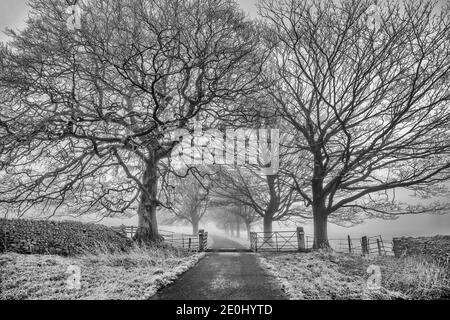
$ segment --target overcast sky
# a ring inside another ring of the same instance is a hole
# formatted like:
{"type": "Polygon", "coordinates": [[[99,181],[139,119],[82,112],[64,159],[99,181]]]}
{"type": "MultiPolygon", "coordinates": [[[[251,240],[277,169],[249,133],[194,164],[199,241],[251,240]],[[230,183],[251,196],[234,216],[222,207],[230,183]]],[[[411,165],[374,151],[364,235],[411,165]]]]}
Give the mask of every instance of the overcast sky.
{"type": "MultiPolygon", "coordinates": [[[[389,238],[396,236],[408,235],[415,236],[421,235],[450,234],[450,214],[442,216],[430,215],[425,215],[405,216],[395,221],[373,220],[366,222],[362,225],[348,229],[332,226],[330,228],[330,237],[337,237],[347,233],[356,236],[381,234],[389,238]]],[[[28,0],[0,0],[0,30],[3,31],[7,27],[18,29],[23,28],[25,20],[27,16],[28,9],[26,4],[28,0]]],[[[255,4],[257,0],[237,0],[242,8],[252,16],[256,16],[256,9],[255,4]]],[[[120,225],[123,222],[116,220],[104,221],[106,222],[120,225]]],[[[312,233],[312,226],[306,226],[306,231],[312,233]]],[[[7,39],[2,32],[0,35],[0,41],[7,39]]],[[[446,0],[441,0],[442,3],[446,3],[446,0]]]]}

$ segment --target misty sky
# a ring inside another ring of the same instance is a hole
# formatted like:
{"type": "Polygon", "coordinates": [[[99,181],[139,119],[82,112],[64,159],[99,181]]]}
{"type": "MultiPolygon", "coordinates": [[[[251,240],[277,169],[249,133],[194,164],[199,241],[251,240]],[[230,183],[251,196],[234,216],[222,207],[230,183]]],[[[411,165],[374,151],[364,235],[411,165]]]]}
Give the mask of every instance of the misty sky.
{"type": "MultiPolygon", "coordinates": [[[[350,228],[343,228],[335,226],[330,226],[329,231],[330,238],[335,237],[341,237],[347,234],[354,236],[369,235],[376,235],[380,234],[388,238],[395,236],[409,235],[413,236],[441,234],[450,234],[450,214],[438,216],[436,215],[424,215],[404,216],[394,221],[376,220],[371,220],[366,222],[362,225],[350,228]]],[[[27,15],[28,9],[26,4],[28,0],[0,0],[0,29],[2,32],[0,35],[0,41],[6,40],[3,30],[7,27],[15,29],[22,29],[27,15]]],[[[241,7],[252,16],[256,16],[256,9],[255,4],[257,0],[237,0],[241,7]]],[[[136,224],[138,220],[132,219],[124,222],[116,219],[103,220],[104,223],[118,225],[122,223],[129,224],[136,224]]],[[[305,226],[307,233],[312,233],[312,229],[311,225],[305,226]]],[[[441,3],[446,3],[446,0],[442,0],[441,3]]]]}

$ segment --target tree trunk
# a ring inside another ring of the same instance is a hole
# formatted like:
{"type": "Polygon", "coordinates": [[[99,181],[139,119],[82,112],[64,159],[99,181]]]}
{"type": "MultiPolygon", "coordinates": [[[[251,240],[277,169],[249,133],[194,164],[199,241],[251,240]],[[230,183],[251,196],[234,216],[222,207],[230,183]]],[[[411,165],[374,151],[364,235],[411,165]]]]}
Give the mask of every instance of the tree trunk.
{"type": "Polygon", "coordinates": [[[239,217],[236,217],[236,235],[239,239],[240,237],[240,224],[239,217]]]}
{"type": "Polygon", "coordinates": [[[250,223],[247,221],[245,221],[245,225],[247,234],[247,240],[250,240],[250,236],[251,228],[250,223]]]}
{"type": "Polygon", "coordinates": [[[272,233],[272,223],[273,223],[272,219],[272,215],[270,215],[266,213],[263,220],[264,234],[264,239],[265,243],[270,244],[272,244],[273,240],[272,233]]]}
{"type": "Polygon", "coordinates": [[[193,229],[193,233],[191,234],[196,235],[197,235],[199,230],[199,220],[194,220],[191,222],[193,229]]]}
{"type": "Polygon", "coordinates": [[[265,215],[263,221],[264,232],[267,233],[271,233],[272,231],[272,225],[273,221],[272,220],[272,216],[265,215]]]}
{"type": "Polygon", "coordinates": [[[327,214],[324,206],[321,205],[317,206],[313,206],[314,233],[314,238],[313,249],[329,248],[329,245],[327,231],[327,214]]]}
{"type": "Polygon", "coordinates": [[[323,165],[323,158],[320,149],[316,150],[314,166],[314,176],[312,180],[312,187],[313,201],[312,208],[313,212],[314,230],[314,236],[313,249],[329,248],[329,245],[327,233],[327,218],[328,214],[325,203],[325,197],[323,187],[323,180],[325,169],[323,165]]]}
{"type": "Polygon", "coordinates": [[[279,206],[279,194],[276,189],[275,184],[275,175],[269,175],[266,177],[269,190],[270,198],[269,203],[265,211],[264,218],[263,217],[264,234],[265,242],[271,245],[273,241],[272,232],[272,226],[274,214],[278,210],[279,206]]]}
{"type": "Polygon", "coordinates": [[[161,240],[158,234],[158,228],[156,215],[157,203],[156,199],[157,197],[157,181],[158,183],[157,165],[157,161],[149,161],[146,165],[145,171],[144,171],[142,183],[147,192],[142,191],[138,210],[138,228],[134,238],[139,243],[147,243],[161,240]]]}

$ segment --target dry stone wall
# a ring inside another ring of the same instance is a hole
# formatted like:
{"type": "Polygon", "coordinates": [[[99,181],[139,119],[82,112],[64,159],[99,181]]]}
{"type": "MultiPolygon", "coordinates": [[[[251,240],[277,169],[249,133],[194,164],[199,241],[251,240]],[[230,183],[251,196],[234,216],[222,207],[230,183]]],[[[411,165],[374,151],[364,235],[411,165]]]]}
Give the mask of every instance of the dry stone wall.
{"type": "Polygon", "coordinates": [[[59,222],[60,221],[12,219],[0,219],[0,252],[8,251],[27,254],[44,254],[73,255],[88,252],[95,252],[99,250],[108,251],[127,251],[134,243],[125,236],[108,227],[101,225],[67,221],[59,222]]]}
{"type": "Polygon", "coordinates": [[[450,235],[445,235],[443,236],[439,235],[434,237],[409,237],[393,238],[393,250],[396,257],[399,257],[409,255],[423,255],[432,257],[438,259],[446,259],[450,258],[450,235]]]}

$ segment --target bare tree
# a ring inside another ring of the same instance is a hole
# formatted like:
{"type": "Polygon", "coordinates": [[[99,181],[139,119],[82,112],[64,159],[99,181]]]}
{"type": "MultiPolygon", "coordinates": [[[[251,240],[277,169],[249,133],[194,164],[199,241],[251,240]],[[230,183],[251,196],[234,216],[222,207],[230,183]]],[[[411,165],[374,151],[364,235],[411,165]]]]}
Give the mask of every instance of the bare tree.
{"type": "MultiPolygon", "coordinates": [[[[250,237],[250,235],[252,224],[261,219],[261,217],[253,208],[249,206],[245,206],[239,201],[234,201],[229,198],[231,197],[221,197],[216,194],[210,201],[210,207],[213,211],[215,208],[219,208],[226,212],[230,213],[239,218],[236,220],[236,224],[244,223],[246,229],[248,240],[250,237]]],[[[228,224],[230,220],[228,214],[225,219],[218,219],[219,215],[217,213],[215,216],[215,220],[225,220],[228,224]]],[[[214,193],[214,189],[212,189],[212,193],[214,193]]]]}
{"type": "Polygon", "coordinates": [[[375,2],[359,0],[321,1],[277,0],[261,0],[259,6],[260,14],[268,24],[267,36],[277,45],[273,51],[271,66],[267,66],[267,77],[273,84],[267,91],[280,115],[291,124],[293,136],[292,150],[296,153],[298,166],[305,168],[295,178],[295,188],[310,208],[314,221],[314,248],[328,246],[327,219],[354,221],[374,216],[389,217],[401,214],[431,211],[436,212],[446,208],[445,204],[408,206],[395,201],[395,189],[413,190],[418,195],[432,195],[444,188],[450,173],[450,107],[450,31],[449,6],[441,7],[430,1],[378,1],[379,20],[370,16],[368,9],[375,2]]]}
{"type": "Polygon", "coordinates": [[[21,32],[8,31],[11,41],[1,48],[0,59],[1,112],[0,117],[0,203],[12,211],[22,213],[32,207],[51,212],[71,211],[80,214],[95,212],[106,216],[136,211],[139,217],[139,227],[135,239],[146,241],[158,239],[156,208],[165,204],[160,201],[161,189],[157,187],[161,166],[167,171],[170,164],[167,158],[177,142],[169,138],[171,133],[185,126],[189,120],[203,115],[205,110],[219,108],[224,100],[237,100],[253,90],[262,62],[254,26],[237,7],[234,2],[226,0],[198,0],[190,1],[138,0],[122,1],[114,0],[84,1],[80,4],[82,12],[81,30],[70,31],[66,25],[67,15],[62,1],[30,0],[32,10],[25,29],[21,32]]]}
{"type": "Polygon", "coordinates": [[[185,178],[176,178],[176,182],[172,182],[174,186],[171,193],[172,200],[169,201],[170,209],[169,211],[174,215],[177,220],[185,220],[192,224],[193,234],[197,234],[199,229],[199,223],[208,211],[210,184],[207,182],[201,182],[191,174],[185,178]]]}
{"type": "Polygon", "coordinates": [[[228,203],[240,207],[248,207],[259,215],[263,220],[264,232],[268,233],[272,232],[272,222],[282,220],[294,215],[300,215],[302,214],[297,203],[301,200],[292,186],[292,180],[279,172],[269,175],[262,174],[255,167],[249,166],[244,167],[232,169],[223,167],[218,170],[215,186],[212,192],[213,196],[219,198],[221,202],[228,203]]]}
{"type": "Polygon", "coordinates": [[[246,229],[247,239],[250,239],[250,235],[251,229],[253,224],[261,218],[257,213],[255,210],[248,206],[244,206],[240,205],[241,206],[233,207],[233,208],[232,212],[243,221],[246,229]]]}

